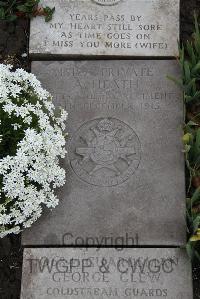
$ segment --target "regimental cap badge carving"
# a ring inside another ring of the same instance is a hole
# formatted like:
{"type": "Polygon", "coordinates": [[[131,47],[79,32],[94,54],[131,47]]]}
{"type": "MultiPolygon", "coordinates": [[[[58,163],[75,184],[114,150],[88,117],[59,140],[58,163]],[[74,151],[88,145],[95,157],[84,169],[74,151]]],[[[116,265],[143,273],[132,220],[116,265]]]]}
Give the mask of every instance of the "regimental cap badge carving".
{"type": "Polygon", "coordinates": [[[117,185],[125,181],[135,172],[139,165],[140,161],[141,148],[139,139],[135,132],[126,124],[120,120],[113,118],[106,118],[102,119],[94,119],[82,125],[75,134],[71,142],[69,153],[72,168],[78,177],[90,184],[100,186],[112,186],[117,185]]]}

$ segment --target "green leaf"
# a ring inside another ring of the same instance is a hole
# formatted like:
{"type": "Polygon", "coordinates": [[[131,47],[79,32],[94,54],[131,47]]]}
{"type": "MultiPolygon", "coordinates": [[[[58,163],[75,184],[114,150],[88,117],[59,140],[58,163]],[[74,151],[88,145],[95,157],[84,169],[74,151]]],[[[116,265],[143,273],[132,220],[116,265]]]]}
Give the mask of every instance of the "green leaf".
{"type": "Polygon", "coordinates": [[[186,246],[186,248],[188,255],[190,258],[192,260],[194,256],[194,250],[190,242],[188,242],[186,246]]]}
{"type": "Polygon", "coordinates": [[[199,61],[192,70],[192,74],[195,75],[196,75],[196,73],[200,72],[200,61],[199,61]]]}
{"type": "Polygon", "coordinates": [[[193,221],[193,230],[195,234],[198,229],[200,225],[200,215],[198,215],[193,221]]]}
{"type": "Polygon", "coordinates": [[[200,188],[197,188],[194,193],[191,199],[191,202],[192,206],[197,203],[200,202],[200,188]]]}
{"type": "Polygon", "coordinates": [[[184,69],[186,82],[190,82],[191,81],[191,77],[190,68],[188,61],[185,61],[184,64],[184,69]]]}
{"type": "Polygon", "coordinates": [[[188,84],[184,86],[184,89],[186,93],[190,93],[192,87],[195,86],[196,80],[196,78],[192,78],[194,79],[190,80],[188,84]]]}
{"type": "Polygon", "coordinates": [[[200,167],[200,129],[199,127],[196,131],[196,134],[193,145],[190,151],[190,158],[193,165],[193,167],[197,168],[200,167]]]}
{"type": "Polygon", "coordinates": [[[182,70],[183,73],[183,63],[184,65],[185,52],[184,45],[180,45],[179,43],[179,62],[181,66],[182,70]]]}
{"type": "Polygon", "coordinates": [[[200,54],[200,33],[198,21],[198,20],[196,13],[194,17],[195,19],[195,29],[194,38],[194,42],[195,48],[199,56],[200,54]]]}
{"type": "Polygon", "coordinates": [[[191,205],[191,199],[188,199],[187,205],[187,209],[186,214],[187,218],[191,225],[193,222],[193,220],[189,212],[191,205]]]}
{"type": "Polygon", "coordinates": [[[44,8],[44,12],[46,13],[45,20],[47,22],[51,21],[54,13],[55,11],[55,7],[51,8],[47,6],[47,7],[44,8]]]}
{"type": "Polygon", "coordinates": [[[3,7],[0,7],[0,19],[3,20],[5,19],[5,11],[3,7]]]}
{"type": "Polygon", "coordinates": [[[195,101],[200,99],[200,91],[198,91],[193,95],[185,95],[185,102],[187,103],[191,103],[189,102],[195,101]]]}
{"type": "Polygon", "coordinates": [[[199,155],[200,153],[200,129],[199,127],[196,133],[195,144],[195,150],[197,155],[199,155]]]}
{"type": "Polygon", "coordinates": [[[196,33],[200,36],[200,33],[198,21],[198,17],[196,13],[194,15],[195,25],[195,29],[196,33]]]}
{"type": "Polygon", "coordinates": [[[197,62],[193,47],[192,43],[188,41],[187,42],[186,47],[187,45],[187,51],[190,57],[191,61],[191,62],[193,66],[196,65],[197,62]]]}

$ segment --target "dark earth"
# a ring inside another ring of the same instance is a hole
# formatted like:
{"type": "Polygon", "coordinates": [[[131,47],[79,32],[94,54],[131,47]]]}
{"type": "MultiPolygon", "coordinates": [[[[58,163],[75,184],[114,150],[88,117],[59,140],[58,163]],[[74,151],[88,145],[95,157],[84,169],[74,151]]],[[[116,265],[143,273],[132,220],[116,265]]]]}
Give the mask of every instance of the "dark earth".
{"type": "MultiPolygon", "coordinates": [[[[22,251],[20,235],[16,236],[10,236],[0,240],[0,299],[16,299],[20,298],[21,273],[22,263],[22,251]]],[[[0,62],[9,63],[15,65],[15,67],[21,67],[30,70],[30,64],[28,58],[28,47],[29,25],[29,21],[23,19],[18,21],[15,23],[5,23],[4,21],[0,21],[0,62]]],[[[194,11],[200,13],[200,0],[181,0],[181,40],[185,41],[190,38],[192,32],[194,27],[193,20],[194,11]]],[[[194,292],[194,299],[200,299],[200,262],[194,264],[193,270],[194,292]]]]}

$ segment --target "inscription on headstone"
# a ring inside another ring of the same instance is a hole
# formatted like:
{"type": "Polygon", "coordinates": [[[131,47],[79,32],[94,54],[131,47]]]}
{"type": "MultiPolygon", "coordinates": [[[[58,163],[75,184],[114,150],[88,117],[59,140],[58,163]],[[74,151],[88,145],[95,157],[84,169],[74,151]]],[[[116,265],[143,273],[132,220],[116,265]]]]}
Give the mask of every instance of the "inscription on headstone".
{"type": "Polygon", "coordinates": [[[178,299],[192,299],[192,289],[191,268],[189,260],[184,250],[176,249],[123,249],[122,253],[114,249],[97,249],[93,248],[87,249],[57,249],[25,249],[24,255],[22,287],[21,299],[50,299],[58,298],[62,299],[66,298],[75,299],[95,299],[108,298],[112,299],[155,298],[178,299]]]}
{"type": "Polygon", "coordinates": [[[67,128],[69,135],[67,143],[68,156],[64,162],[67,174],[65,187],[59,191],[60,203],[58,207],[51,212],[46,212],[42,217],[31,229],[27,229],[23,235],[23,245],[169,245],[185,245],[185,202],[184,179],[184,165],[181,140],[182,132],[181,128],[183,119],[182,94],[176,85],[166,78],[167,74],[177,77],[179,72],[175,61],[132,61],[84,61],[52,62],[34,62],[31,69],[39,78],[47,89],[51,91],[56,105],[60,105],[67,109],[69,113],[67,128]]]}
{"type": "Polygon", "coordinates": [[[177,41],[179,38],[179,0],[44,0],[40,2],[49,6],[55,6],[56,10],[52,20],[48,23],[43,22],[42,18],[36,18],[31,21],[30,46],[30,54],[36,56],[59,55],[82,55],[91,56],[95,55],[104,56],[172,56],[178,55],[178,48],[177,41]]]}

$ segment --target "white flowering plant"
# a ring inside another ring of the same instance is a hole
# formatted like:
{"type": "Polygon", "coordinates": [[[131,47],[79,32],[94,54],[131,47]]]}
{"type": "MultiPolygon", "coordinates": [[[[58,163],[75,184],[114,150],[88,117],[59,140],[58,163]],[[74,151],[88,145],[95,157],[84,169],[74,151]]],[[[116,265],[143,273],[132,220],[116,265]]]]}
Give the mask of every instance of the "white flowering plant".
{"type": "Polygon", "coordinates": [[[59,162],[60,158],[64,158],[66,153],[65,144],[65,121],[67,117],[67,112],[62,109],[57,110],[52,102],[52,95],[42,88],[41,84],[34,75],[21,69],[12,70],[12,66],[0,64],[0,238],[12,233],[17,234],[25,228],[30,227],[42,214],[44,207],[53,208],[58,204],[59,200],[56,194],[56,188],[65,184],[65,170],[60,166],[59,162]]]}

